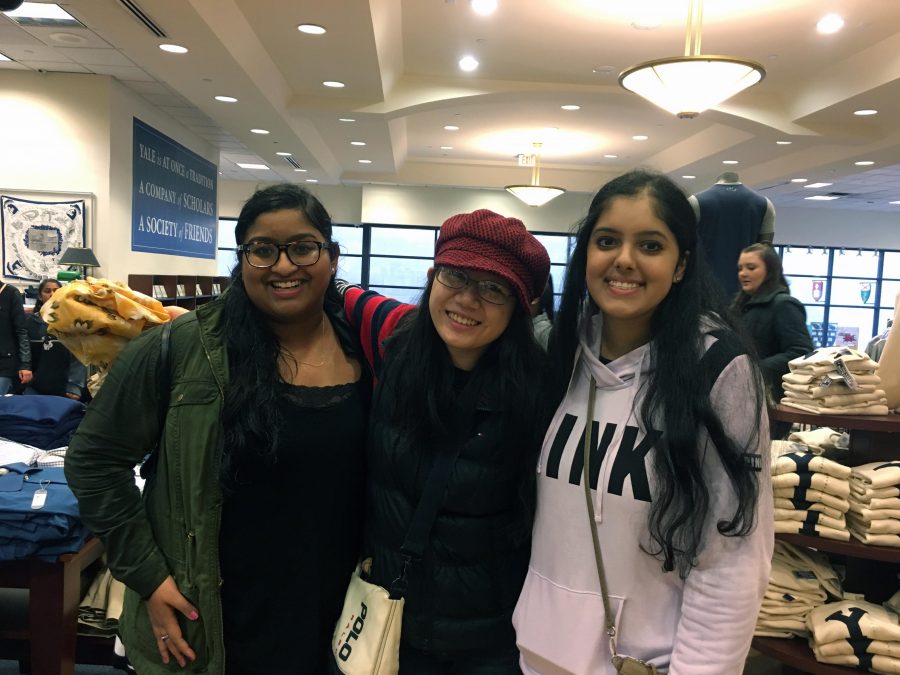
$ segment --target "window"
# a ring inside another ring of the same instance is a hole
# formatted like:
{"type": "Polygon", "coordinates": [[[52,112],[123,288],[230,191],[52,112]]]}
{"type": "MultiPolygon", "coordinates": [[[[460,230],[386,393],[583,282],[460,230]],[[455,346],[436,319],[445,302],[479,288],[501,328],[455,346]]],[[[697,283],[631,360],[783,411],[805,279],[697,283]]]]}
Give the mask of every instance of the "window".
{"type": "Polygon", "coordinates": [[[776,247],[782,255],[785,275],[789,282],[792,295],[806,306],[808,326],[815,346],[849,345],[864,349],[873,336],[883,331],[888,319],[892,316],[895,299],[900,289],[900,252],[894,251],[814,247],[790,245],[776,247]]]}
{"type": "Polygon", "coordinates": [[[218,233],[216,257],[217,270],[216,276],[230,276],[232,269],[237,262],[236,251],[237,244],[235,239],[234,230],[237,220],[236,218],[220,218],[218,222],[218,233]]]}
{"type": "MultiPolygon", "coordinates": [[[[433,266],[434,248],[439,228],[428,226],[406,227],[370,224],[357,225],[334,224],[332,238],[338,242],[340,250],[337,277],[373,290],[404,302],[417,303],[427,280],[427,270],[433,266]]],[[[574,244],[574,237],[564,233],[533,233],[548,251],[551,261],[551,274],[553,278],[555,304],[557,309],[565,278],[565,267],[574,244]]],[[[236,243],[234,237],[235,218],[221,218],[219,222],[219,233],[217,257],[218,275],[227,277],[236,261],[236,243]]]]}

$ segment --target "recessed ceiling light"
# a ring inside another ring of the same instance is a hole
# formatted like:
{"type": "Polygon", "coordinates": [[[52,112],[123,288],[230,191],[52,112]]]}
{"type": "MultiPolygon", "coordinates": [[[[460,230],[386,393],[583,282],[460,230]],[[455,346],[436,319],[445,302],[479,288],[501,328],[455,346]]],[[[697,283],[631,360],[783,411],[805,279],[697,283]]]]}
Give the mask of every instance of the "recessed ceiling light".
{"type": "Polygon", "coordinates": [[[636,135],[632,136],[632,139],[636,141],[644,141],[648,140],[649,137],[645,135],[636,135]]]}
{"type": "Polygon", "coordinates": [[[471,7],[474,12],[480,15],[485,16],[492,14],[497,8],[498,4],[497,0],[471,0],[471,7]]]}
{"type": "Polygon", "coordinates": [[[306,182],[309,183],[317,183],[319,182],[318,179],[314,179],[310,178],[311,179],[306,179],[306,182]]]}
{"type": "Polygon", "coordinates": [[[861,109],[856,111],[852,114],[859,116],[869,116],[878,114],[878,111],[874,109],[861,109]]]}
{"type": "Polygon", "coordinates": [[[455,148],[452,146],[440,146],[440,149],[443,150],[452,150],[455,148]]]}
{"type": "Polygon", "coordinates": [[[461,128],[460,127],[455,125],[445,125],[442,129],[449,131],[457,131],[461,128]]]}
{"type": "Polygon", "coordinates": [[[270,133],[269,131],[264,129],[258,128],[254,128],[250,130],[250,132],[255,134],[266,135],[270,133]]]}
{"type": "Polygon", "coordinates": [[[694,179],[697,177],[694,175],[683,175],[682,178],[685,179],[692,180],[690,179],[694,179]]]}
{"type": "Polygon", "coordinates": [[[234,103],[238,102],[237,98],[230,96],[222,95],[218,95],[214,97],[214,99],[221,102],[234,103]]]}
{"type": "Polygon", "coordinates": [[[874,164],[874,161],[866,160],[862,160],[864,161],[856,161],[855,164],[857,166],[870,166],[874,164]]]}
{"type": "Polygon", "coordinates": [[[618,157],[618,155],[614,154],[606,154],[605,153],[604,158],[610,159],[614,159],[618,157]]]}
{"type": "Polygon", "coordinates": [[[3,13],[20,26],[43,27],[82,27],[84,25],[58,5],[38,2],[23,2],[19,8],[3,13]]]}
{"type": "Polygon", "coordinates": [[[359,158],[358,163],[363,164],[371,164],[372,162],[372,160],[364,159],[360,159],[359,158]]]}
{"type": "Polygon", "coordinates": [[[740,162],[736,160],[724,160],[723,159],[722,164],[729,165],[736,165],[740,162]]]}
{"type": "Polygon", "coordinates": [[[477,69],[479,65],[479,61],[470,55],[466,55],[459,60],[458,64],[460,69],[466,72],[471,72],[477,69]]]}
{"type": "Polygon", "coordinates": [[[307,34],[314,35],[318,35],[325,34],[326,30],[323,26],[315,24],[301,24],[296,28],[301,32],[307,34]]]}
{"type": "Polygon", "coordinates": [[[356,120],[352,118],[339,118],[338,121],[343,122],[355,122],[356,120]]]}
{"type": "Polygon", "coordinates": [[[366,142],[360,141],[351,141],[350,144],[354,146],[365,146],[366,144],[366,142]]]}
{"type": "Polygon", "coordinates": [[[189,50],[185,47],[175,44],[160,44],[159,47],[160,50],[170,53],[181,54],[187,53],[189,50]]]}
{"type": "Polygon", "coordinates": [[[788,141],[780,140],[775,142],[777,143],[775,144],[782,145],[788,145],[792,144],[792,141],[788,141]]]}
{"type": "Polygon", "coordinates": [[[283,151],[278,151],[280,152],[276,152],[276,155],[284,157],[292,156],[292,153],[283,151]]]}
{"type": "Polygon", "coordinates": [[[807,185],[804,185],[804,188],[810,188],[815,189],[830,186],[833,184],[829,182],[819,182],[817,183],[811,183],[807,185]]]}
{"type": "Polygon", "coordinates": [[[561,109],[567,111],[575,111],[580,110],[581,106],[573,104],[572,104],[561,105],[561,109]]]}
{"type": "Polygon", "coordinates": [[[300,172],[305,173],[309,170],[301,168],[296,168],[295,167],[294,172],[300,172]]]}
{"type": "Polygon", "coordinates": [[[238,162],[237,165],[238,166],[245,169],[258,170],[267,170],[270,168],[264,164],[252,163],[242,163],[238,162]]]}
{"type": "Polygon", "coordinates": [[[815,196],[806,197],[805,200],[822,201],[830,201],[838,199],[840,197],[833,195],[813,195],[815,196]]]}
{"type": "Polygon", "coordinates": [[[5,55],[1,53],[0,54],[0,61],[11,61],[11,59],[5,55]]]}
{"type": "Polygon", "coordinates": [[[890,204],[895,205],[900,205],[900,200],[896,201],[892,201],[888,203],[890,204]]]}
{"type": "Polygon", "coordinates": [[[331,88],[341,88],[346,87],[344,83],[337,81],[322,81],[323,86],[331,88]]]}
{"type": "Polygon", "coordinates": [[[829,13],[822,17],[817,24],[817,31],[821,34],[832,34],[838,32],[844,25],[844,21],[842,17],[834,13],[829,13]]]}
{"type": "Polygon", "coordinates": [[[808,179],[804,178],[795,178],[790,180],[790,182],[795,183],[804,183],[808,181],[808,179]]]}

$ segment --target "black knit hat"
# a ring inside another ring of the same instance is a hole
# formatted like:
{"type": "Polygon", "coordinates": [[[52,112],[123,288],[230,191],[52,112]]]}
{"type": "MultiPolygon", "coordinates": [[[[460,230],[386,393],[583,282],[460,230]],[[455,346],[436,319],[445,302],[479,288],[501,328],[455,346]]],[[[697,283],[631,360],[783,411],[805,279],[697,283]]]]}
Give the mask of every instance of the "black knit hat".
{"type": "Polygon", "coordinates": [[[546,249],[525,227],[521,220],[508,218],[486,209],[481,209],[473,212],[454,215],[443,223],[435,248],[435,265],[460,268],[496,274],[511,285],[523,306],[527,311],[532,300],[542,292],[549,274],[550,260],[546,249]]]}

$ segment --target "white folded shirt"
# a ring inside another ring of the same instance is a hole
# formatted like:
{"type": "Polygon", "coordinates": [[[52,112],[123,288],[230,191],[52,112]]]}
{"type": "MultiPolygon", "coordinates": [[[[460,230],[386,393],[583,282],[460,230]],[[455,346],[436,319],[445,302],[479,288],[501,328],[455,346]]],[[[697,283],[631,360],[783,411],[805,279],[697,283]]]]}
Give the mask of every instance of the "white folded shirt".
{"type": "Polygon", "coordinates": [[[873,640],[900,641],[900,617],[879,605],[860,600],[844,600],[816,607],[807,618],[807,625],[816,644],[822,644],[860,636],[873,640]]]}
{"type": "Polygon", "coordinates": [[[852,472],[851,468],[826,458],[809,453],[794,452],[780,455],[776,460],[772,470],[773,476],[788,473],[799,473],[812,472],[825,474],[843,480],[848,480],[852,472]]]}
{"type": "Polygon", "coordinates": [[[857,466],[852,468],[851,479],[857,482],[868,489],[876,489],[888,487],[892,487],[900,485],[900,461],[879,461],[857,466]]]}
{"type": "Polygon", "coordinates": [[[843,513],[849,512],[849,499],[826,493],[816,489],[796,487],[774,488],[774,496],[805,501],[822,503],[835,509],[843,513]]]}
{"type": "Polygon", "coordinates": [[[848,480],[833,477],[822,473],[809,472],[799,473],[793,472],[776,475],[772,477],[772,484],[774,489],[778,489],[801,486],[807,489],[813,489],[840,497],[845,499],[849,497],[850,488],[848,480]]]}

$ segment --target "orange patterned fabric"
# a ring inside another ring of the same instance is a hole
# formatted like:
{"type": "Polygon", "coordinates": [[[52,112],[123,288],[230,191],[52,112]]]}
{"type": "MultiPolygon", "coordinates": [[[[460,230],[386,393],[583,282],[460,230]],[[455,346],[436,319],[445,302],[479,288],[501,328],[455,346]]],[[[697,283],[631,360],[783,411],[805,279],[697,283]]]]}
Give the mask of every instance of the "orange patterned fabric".
{"type": "Polygon", "coordinates": [[[107,370],[127,342],[138,335],[146,327],[168,322],[170,318],[160,302],[141,293],[132,290],[122,283],[89,277],[85,280],[73,281],[59,288],[41,308],[41,314],[48,327],[48,332],[59,339],[83,364],[96,367],[103,371],[107,370]]]}

